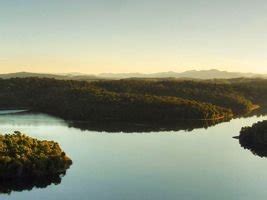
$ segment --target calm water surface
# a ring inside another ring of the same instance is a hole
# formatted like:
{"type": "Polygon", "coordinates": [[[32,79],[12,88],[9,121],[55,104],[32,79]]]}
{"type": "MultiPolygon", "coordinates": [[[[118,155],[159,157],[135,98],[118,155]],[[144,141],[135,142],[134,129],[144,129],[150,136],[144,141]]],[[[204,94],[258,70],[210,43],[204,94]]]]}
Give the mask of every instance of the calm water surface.
{"type": "Polygon", "coordinates": [[[196,129],[190,132],[184,131],[177,131],[142,133],[114,133],[90,131],[83,131],[77,128],[70,128],[67,123],[62,120],[43,114],[6,114],[0,116],[0,133],[10,133],[17,130],[37,138],[57,141],[72,159],[74,163],[58,185],[52,184],[44,188],[36,188],[19,192],[13,191],[10,195],[0,194],[0,199],[7,200],[86,200],[170,200],[184,199],[205,200],[231,199],[235,200],[242,199],[255,199],[259,200],[267,198],[267,159],[258,157],[240,147],[239,142],[231,137],[238,135],[242,126],[249,126],[258,121],[267,119],[267,117],[254,117],[231,120],[206,129],[202,128],[196,129]]]}

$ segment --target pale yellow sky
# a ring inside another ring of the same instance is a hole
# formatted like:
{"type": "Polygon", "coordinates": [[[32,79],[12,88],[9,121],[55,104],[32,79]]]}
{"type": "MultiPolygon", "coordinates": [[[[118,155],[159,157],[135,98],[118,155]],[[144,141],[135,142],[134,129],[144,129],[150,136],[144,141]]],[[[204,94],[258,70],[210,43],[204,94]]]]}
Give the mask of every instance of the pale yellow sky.
{"type": "Polygon", "coordinates": [[[133,1],[127,0],[103,0],[99,1],[93,0],[77,0],[73,1],[59,0],[55,1],[51,0],[42,1],[30,0],[26,1],[14,0],[2,2],[0,9],[0,73],[23,71],[54,73],[79,72],[93,74],[108,72],[118,73],[125,72],[134,72],[149,73],[167,71],[177,71],[214,69],[232,71],[263,73],[267,73],[267,0],[209,0],[205,1],[191,0],[137,0],[133,1]]]}

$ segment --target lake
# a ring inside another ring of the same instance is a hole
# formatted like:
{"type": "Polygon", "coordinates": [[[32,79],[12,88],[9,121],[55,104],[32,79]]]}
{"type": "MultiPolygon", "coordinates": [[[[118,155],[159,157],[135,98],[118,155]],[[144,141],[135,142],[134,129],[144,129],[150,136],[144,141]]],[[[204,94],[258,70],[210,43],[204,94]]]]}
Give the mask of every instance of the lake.
{"type": "Polygon", "coordinates": [[[100,131],[96,129],[89,130],[76,128],[63,120],[45,114],[23,113],[8,113],[4,112],[0,117],[0,133],[11,133],[17,130],[36,138],[57,141],[65,152],[72,158],[73,164],[62,179],[61,183],[46,185],[42,188],[36,188],[20,191],[14,190],[9,195],[0,193],[0,199],[7,200],[75,200],[164,200],[175,200],[179,199],[198,200],[212,200],[217,199],[237,200],[266,199],[267,195],[267,159],[259,157],[242,148],[237,140],[231,137],[238,135],[242,126],[250,126],[256,122],[267,119],[266,116],[235,119],[206,128],[196,128],[191,131],[177,130],[146,132],[139,131],[131,133],[100,131]]]}

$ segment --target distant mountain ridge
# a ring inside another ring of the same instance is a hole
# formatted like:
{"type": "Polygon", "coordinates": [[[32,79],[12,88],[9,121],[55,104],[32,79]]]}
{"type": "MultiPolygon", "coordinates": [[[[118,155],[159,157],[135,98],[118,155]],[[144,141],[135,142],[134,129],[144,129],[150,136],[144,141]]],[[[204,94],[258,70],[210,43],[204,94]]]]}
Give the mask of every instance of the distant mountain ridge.
{"type": "Polygon", "coordinates": [[[111,73],[104,73],[97,75],[100,77],[107,77],[116,79],[127,78],[134,78],[132,77],[139,78],[181,78],[202,79],[227,79],[244,77],[247,78],[267,78],[267,74],[244,73],[238,72],[234,72],[222,71],[214,69],[210,69],[212,70],[204,70],[196,71],[198,70],[193,70],[182,72],[180,73],[171,71],[167,72],[154,73],[150,74],[134,73],[121,73],[117,74],[111,73]]]}
{"type": "Polygon", "coordinates": [[[96,75],[77,73],[78,72],[69,73],[55,74],[41,73],[21,72],[4,74],[0,74],[0,78],[4,79],[13,78],[25,78],[30,77],[49,78],[53,78],[61,80],[85,80],[89,81],[107,79],[116,79],[139,78],[174,78],[197,79],[203,79],[201,80],[210,79],[223,79],[242,78],[240,77],[249,78],[267,78],[267,74],[246,73],[222,71],[214,69],[209,70],[199,70],[201,71],[193,70],[187,71],[179,73],[180,72],[172,72],[174,71],[155,73],[148,74],[138,73],[103,73],[96,75]]]}
{"type": "Polygon", "coordinates": [[[101,79],[93,75],[89,75],[77,73],[73,74],[67,73],[69,74],[55,74],[41,73],[23,72],[15,72],[17,73],[0,74],[0,78],[4,79],[15,78],[27,78],[31,77],[44,78],[52,78],[60,80],[96,80],[101,79]]]}

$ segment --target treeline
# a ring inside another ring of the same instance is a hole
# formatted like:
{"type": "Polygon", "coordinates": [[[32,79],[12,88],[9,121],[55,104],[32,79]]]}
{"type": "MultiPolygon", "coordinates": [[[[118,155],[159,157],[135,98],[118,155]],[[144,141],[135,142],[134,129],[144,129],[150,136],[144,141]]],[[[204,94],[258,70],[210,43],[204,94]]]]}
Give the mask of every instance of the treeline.
{"type": "MultiPolygon", "coordinates": [[[[143,84],[145,91],[146,85],[140,81],[140,91],[135,91],[130,81],[124,83],[126,88],[133,88],[126,91],[120,91],[116,89],[116,85],[121,81],[103,82],[66,81],[51,79],[25,78],[24,79],[16,78],[14,79],[0,80],[0,108],[27,108],[59,116],[65,119],[78,120],[108,120],[131,121],[155,121],[185,119],[215,119],[232,116],[232,111],[228,108],[202,101],[197,98],[187,98],[184,96],[172,95],[167,93],[160,94],[156,81],[154,90],[150,89],[146,92],[141,90],[143,84]],[[104,86],[104,84],[110,85],[110,88],[104,86]]],[[[192,90],[195,88],[192,85],[192,90]]],[[[173,91],[174,95],[177,92],[173,91]]]]}

